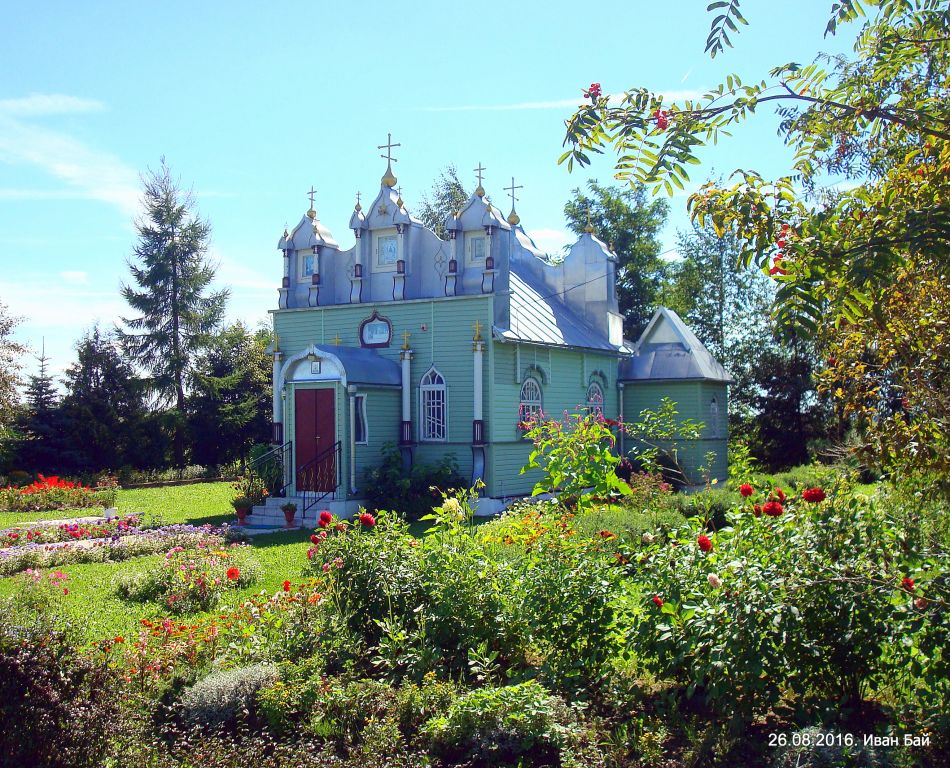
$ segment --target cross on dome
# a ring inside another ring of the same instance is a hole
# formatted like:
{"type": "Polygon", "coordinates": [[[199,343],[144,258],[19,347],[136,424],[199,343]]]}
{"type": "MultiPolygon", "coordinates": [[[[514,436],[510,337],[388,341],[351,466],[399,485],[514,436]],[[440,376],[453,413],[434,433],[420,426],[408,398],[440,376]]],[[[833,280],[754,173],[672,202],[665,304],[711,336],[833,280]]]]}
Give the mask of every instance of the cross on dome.
{"type": "Polygon", "coordinates": [[[381,180],[382,184],[391,188],[395,186],[397,180],[392,171],[391,163],[398,160],[392,156],[392,149],[396,147],[400,147],[401,143],[393,143],[391,140],[391,133],[387,133],[387,143],[378,146],[378,149],[387,149],[386,154],[379,156],[387,160],[387,170],[381,180]]]}
{"type": "Polygon", "coordinates": [[[512,200],[512,208],[507,220],[510,225],[515,226],[520,223],[520,218],[516,212],[516,204],[517,198],[515,194],[516,190],[523,188],[523,185],[515,185],[515,180],[512,175],[510,186],[505,188],[512,200]]]}
{"type": "Polygon", "coordinates": [[[314,198],[316,193],[316,191],[313,185],[311,185],[311,188],[308,193],[307,192],[310,202],[310,207],[307,213],[308,217],[312,219],[315,218],[314,198]]]}
{"type": "Polygon", "coordinates": [[[477,176],[478,184],[475,193],[478,197],[484,197],[485,191],[482,185],[483,177],[483,171],[487,169],[482,166],[481,162],[479,161],[478,167],[474,170],[477,176]]]}

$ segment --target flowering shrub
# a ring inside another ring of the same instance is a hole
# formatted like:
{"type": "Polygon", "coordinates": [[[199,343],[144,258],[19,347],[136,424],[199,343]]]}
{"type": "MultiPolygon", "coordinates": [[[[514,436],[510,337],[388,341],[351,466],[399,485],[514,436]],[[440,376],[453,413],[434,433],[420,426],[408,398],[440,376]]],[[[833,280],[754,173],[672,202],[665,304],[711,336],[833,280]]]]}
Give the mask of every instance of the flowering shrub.
{"type": "Polygon", "coordinates": [[[408,472],[404,469],[402,456],[397,446],[391,442],[381,448],[382,462],[380,466],[367,469],[365,476],[365,485],[368,511],[372,512],[383,510],[395,511],[412,521],[428,513],[441,497],[438,489],[447,490],[463,488],[467,485],[458,472],[458,464],[453,454],[448,454],[437,464],[414,462],[408,472]]]}
{"type": "Polygon", "coordinates": [[[160,602],[165,609],[175,614],[188,614],[206,610],[218,604],[226,590],[246,587],[255,582],[260,569],[256,562],[247,558],[241,550],[245,545],[234,543],[227,548],[199,542],[194,549],[175,546],[167,552],[163,562],[156,568],[121,578],[117,584],[117,590],[121,596],[134,600],[152,600],[160,602]]]}
{"type": "Polygon", "coordinates": [[[0,490],[0,511],[16,512],[53,510],[70,508],[109,507],[114,506],[117,494],[117,487],[113,478],[105,480],[94,488],[53,476],[47,477],[40,474],[35,482],[22,487],[8,486],[0,490]]]}
{"type": "Polygon", "coordinates": [[[139,516],[130,515],[125,517],[105,518],[82,523],[72,522],[65,522],[54,525],[49,525],[11,528],[0,532],[0,548],[19,546],[35,543],[50,543],[91,539],[101,539],[132,534],[138,532],[139,516]]]}
{"type": "Polygon", "coordinates": [[[779,489],[751,494],[729,517],[730,525],[715,534],[715,543],[701,530],[698,518],[667,541],[661,538],[626,552],[628,574],[643,586],[644,610],[629,631],[630,647],[656,671],[704,694],[707,705],[742,722],[773,705],[789,691],[813,705],[834,708],[856,704],[866,683],[891,680],[915,660],[928,689],[932,708],[940,695],[946,695],[947,655],[933,651],[950,626],[935,604],[946,605],[950,586],[931,574],[947,572],[947,555],[932,555],[924,573],[922,555],[896,546],[900,529],[865,497],[854,497],[841,487],[816,502],[789,498],[779,489]],[[925,606],[917,606],[915,596],[926,590],[925,606]],[[760,506],[767,514],[757,517],[754,506],[760,506]]]}

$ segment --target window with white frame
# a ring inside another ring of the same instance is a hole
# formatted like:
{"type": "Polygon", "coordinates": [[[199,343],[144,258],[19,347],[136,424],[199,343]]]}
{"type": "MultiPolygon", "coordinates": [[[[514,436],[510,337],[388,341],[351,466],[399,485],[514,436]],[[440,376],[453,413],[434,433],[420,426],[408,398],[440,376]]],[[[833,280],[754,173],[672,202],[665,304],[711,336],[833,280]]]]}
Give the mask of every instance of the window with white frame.
{"type": "Polygon", "coordinates": [[[598,382],[591,382],[587,390],[586,400],[588,411],[591,413],[603,414],[604,398],[604,394],[603,389],[598,382]]]}
{"type": "Polygon", "coordinates": [[[721,436],[720,429],[720,417],[718,399],[714,396],[710,401],[709,412],[709,437],[717,438],[721,436]]]}
{"type": "Polygon", "coordinates": [[[447,409],[445,380],[437,370],[432,367],[422,379],[420,385],[420,441],[443,442],[447,440],[447,409]]]}
{"type": "Polygon", "coordinates": [[[355,443],[360,444],[368,444],[368,434],[366,414],[366,396],[361,394],[354,397],[355,420],[354,439],[355,443]]]}
{"type": "Polygon", "coordinates": [[[486,237],[482,235],[472,236],[474,235],[467,235],[468,255],[469,262],[479,262],[484,261],[486,254],[486,237]]]}
{"type": "Polygon", "coordinates": [[[519,422],[528,422],[541,415],[543,407],[541,385],[534,377],[526,377],[522,385],[519,403],[519,422]]]}
{"type": "Polygon", "coordinates": [[[312,276],[316,271],[317,267],[317,255],[311,252],[304,252],[300,256],[298,276],[300,281],[311,282],[312,276]]]}

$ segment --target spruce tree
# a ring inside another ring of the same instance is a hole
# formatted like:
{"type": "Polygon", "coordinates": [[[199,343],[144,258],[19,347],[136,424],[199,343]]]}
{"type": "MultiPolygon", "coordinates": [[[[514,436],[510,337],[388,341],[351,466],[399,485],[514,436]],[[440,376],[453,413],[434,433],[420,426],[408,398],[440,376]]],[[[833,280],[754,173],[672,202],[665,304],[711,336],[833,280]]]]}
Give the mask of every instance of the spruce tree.
{"type": "Polygon", "coordinates": [[[163,158],[160,169],[144,175],[144,215],[135,223],[139,238],[129,265],[134,285],[122,285],[121,293],[138,317],[122,318],[127,330],[118,330],[125,353],[147,372],[147,384],[160,403],[171,405],[174,418],[173,453],[176,466],[185,466],[185,427],[186,383],[195,355],[205,348],[222,319],[228,294],[228,290],[210,291],[215,270],[207,258],[210,224],[195,213],[193,195],[181,189],[177,180],[173,179],[163,158]]]}
{"type": "Polygon", "coordinates": [[[64,469],[63,457],[64,439],[59,409],[59,399],[53,378],[48,369],[49,358],[45,354],[45,344],[37,358],[39,365],[38,373],[29,376],[25,394],[25,408],[22,414],[19,430],[21,434],[17,454],[21,467],[30,471],[49,473],[64,469]]]}
{"type": "Polygon", "coordinates": [[[13,440],[16,433],[14,428],[19,397],[17,388],[20,382],[20,361],[27,349],[10,337],[20,318],[10,317],[6,306],[0,301],[0,461],[6,464],[13,446],[13,440]]]}

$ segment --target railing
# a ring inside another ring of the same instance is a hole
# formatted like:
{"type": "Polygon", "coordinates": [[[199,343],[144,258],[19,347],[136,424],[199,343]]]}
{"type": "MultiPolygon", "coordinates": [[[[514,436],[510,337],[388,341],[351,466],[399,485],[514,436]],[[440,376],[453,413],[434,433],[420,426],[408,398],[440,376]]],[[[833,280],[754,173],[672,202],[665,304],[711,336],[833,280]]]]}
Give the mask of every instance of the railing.
{"type": "Polygon", "coordinates": [[[301,519],[304,520],[307,511],[328,496],[334,494],[341,484],[340,479],[342,452],[342,441],[337,441],[334,445],[319,453],[316,457],[297,469],[295,474],[296,488],[296,495],[301,498],[301,519]]]}
{"type": "Polygon", "coordinates": [[[276,497],[283,497],[290,484],[293,464],[293,445],[289,441],[281,445],[276,446],[251,462],[248,467],[249,476],[259,479],[268,490],[269,495],[276,497]]]}

